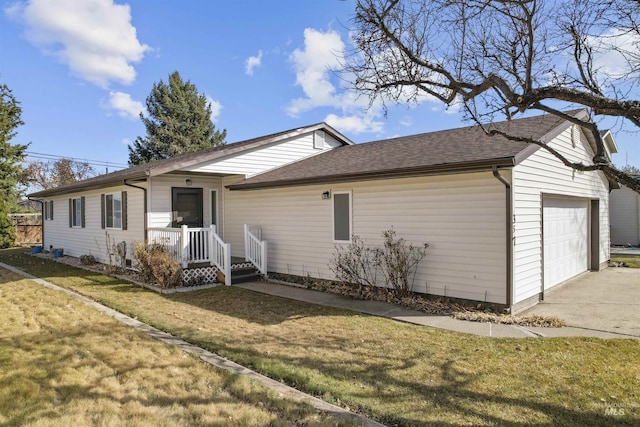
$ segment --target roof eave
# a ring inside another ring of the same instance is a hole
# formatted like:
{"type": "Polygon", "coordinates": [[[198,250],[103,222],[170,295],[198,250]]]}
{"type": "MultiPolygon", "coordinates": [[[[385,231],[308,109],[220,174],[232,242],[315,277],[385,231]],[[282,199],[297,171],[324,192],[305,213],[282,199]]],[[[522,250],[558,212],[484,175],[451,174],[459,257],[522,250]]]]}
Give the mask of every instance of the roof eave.
{"type": "Polygon", "coordinates": [[[146,179],[147,175],[144,173],[129,176],[119,177],[116,179],[101,181],[87,185],[85,181],[67,185],[65,186],[36,192],[28,194],[27,197],[32,198],[42,198],[61,195],[106,188],[118,185],[124,185],[125,181],[134,180],[146,179]]]}
{"type": "MultiPolygon", "coordinates": [[[[573,124],[567,121],[564,121],[550,131],[543,135],[539,140],[544,143],[548,143],[559,135],[573,124]]],[[[534,144],[529,143],[527,147],[525,148],[515,156],[515,164],[517,165],[542,148],[541,146],[534,144]]],[[[582,120],[588,118],[588,112],[585,110],[581,110],[575,117],[582,120]]]]}
{"type": "Polygon", "coordinates": [[[392,178],[402,178],[443,174],[464,173],[474,172],[486,170],[490,170],[494,167],[505,168],[509,168],[515,166],[515,161],[514,157],[501,158],[481,161],[464,162],[453,164],[433,165],[390,170],[340,174],[325,176],[285,180],[251,183],[247,184],[239,183],[226,186],[229,190],[239,190],[237,191],[260,189],[334,183],[354,181],[376,180],[392,178]]]}
{"type": "Polygon", "coordinates": [[[354,145],[352,141],[327,124],[324,122],[296,129],[249,145],[241,145],[237,147],[224,150],[217,150],[209,153],[200,158],[186,160],[182,162],[172,162],[168,164],[150,169],[150,176],[155,176],[209,162],[217,159],[226,158],[235,154],[251,150],[309,133],[322,129],[330,134],[335,138],[345,145],[354,145]]]}

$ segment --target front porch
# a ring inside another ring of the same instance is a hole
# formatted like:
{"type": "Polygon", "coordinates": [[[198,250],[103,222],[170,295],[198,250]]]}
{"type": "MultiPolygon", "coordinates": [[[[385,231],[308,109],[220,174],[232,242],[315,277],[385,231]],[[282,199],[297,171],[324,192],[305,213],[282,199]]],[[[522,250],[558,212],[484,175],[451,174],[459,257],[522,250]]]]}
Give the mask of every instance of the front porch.
{"type": "Polygon", "coordinates": [[[149,243],[161,244],[170,250],[176,260],[181,263],[187,280],[191,279],[190,275],[202,275],[202,272],[193,273],[191,266],[204,269],[204,273],[208,280],[222,282],[227,286],[245,280],[255,268],[258,274],[267,276],[267,242],[261,239],[262,231],[260,227],[244,224],[244,258],[231,256],[231,246],[219,237],[215,224],[208,227],[190,227],[183,225],[179,228],[149,228],[147,239],[149,243]]]}

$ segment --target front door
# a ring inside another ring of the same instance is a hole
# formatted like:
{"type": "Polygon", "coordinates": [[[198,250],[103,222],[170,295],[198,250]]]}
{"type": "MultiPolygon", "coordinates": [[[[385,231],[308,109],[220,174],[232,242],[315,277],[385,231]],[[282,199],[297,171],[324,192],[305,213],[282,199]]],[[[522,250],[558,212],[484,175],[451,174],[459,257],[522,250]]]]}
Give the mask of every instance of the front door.
{"type": "Polygon", "coordinates": [[[203,190],[200,188],[192,188],[172,187],[172,227],[178,228],[185,224],[189,227],[203,227],[203,190]]]}

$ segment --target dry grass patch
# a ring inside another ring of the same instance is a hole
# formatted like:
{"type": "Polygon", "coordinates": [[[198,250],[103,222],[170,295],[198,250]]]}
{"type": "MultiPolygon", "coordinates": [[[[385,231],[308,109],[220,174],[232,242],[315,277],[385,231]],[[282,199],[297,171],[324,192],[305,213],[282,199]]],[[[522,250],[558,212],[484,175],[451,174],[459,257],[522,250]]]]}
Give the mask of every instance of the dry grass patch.
{"type": "Polygon", "coordinates": [[[328,400],[362,412],[392,425],[530,425],[639,425],[640,408],[630,408],[621,416],[605,415],[604,403],[637,404],[640,400],[640,343],[635,340],[608,340],[585,338],[539,339],[500,339],[479,337],[402,323],[255,293],[234,287],[222,287],[189,293],[164,296],[103,276],[22,255],[16,251],[0,251],[0,261],[11,263],[58,284],[72,288],[217,353],[328,400]]]}
{"type": "Polygon", "coordinates": [[[636,268],[640,268],[640,256],[634,255],[615,255],[611,254],[611,261],[614,263],[621,263],[623,267],[636,268]]]}
{"type": "Polygon", "coordinates": [[[144,425],[167,426],[216,425],[258,426],[277,425],[335,425],[335,420],[321,418],[310,407],[279,399],[261,386],[240,377],[214,369],[176,349],[150,339],[60,292],[51,291],[0,268],[0,402],[0,425],[144,425]]]}

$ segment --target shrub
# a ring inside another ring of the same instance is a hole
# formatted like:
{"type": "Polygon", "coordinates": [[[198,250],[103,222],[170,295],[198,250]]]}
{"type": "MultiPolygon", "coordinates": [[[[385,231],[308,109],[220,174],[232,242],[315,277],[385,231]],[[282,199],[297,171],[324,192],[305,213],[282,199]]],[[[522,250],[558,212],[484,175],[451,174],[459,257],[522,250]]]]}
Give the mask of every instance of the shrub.
{"type": "Polygon", "coordinates": [[[6,248],[13,247],[15,243],[15,228],[12,222],[9,217],[9,208],[7,203],[0,197],[0,248],[6,248]]]}
{"type": "Polygon", "coordinates": [[[420,246],[415,246],[409,242],[409,244],[402,238],[396,238],[396,234],[395,230],[391,229],[383,232],[384,243],[382,249],[377,249],[376,254],[383,274],[386,280],[387,285],[401,293],[405,293],[413,290],[413,285],[418,264],[425,258],[429,244],[425,242],[420,246]]]}
{"type": "Polygon", "coordinates": [[[81,264],[86,265],[93,265],[97,262],[94,256],[92,255],[81,255],[79,259],[80,259],[81,264]]]}
{"type": "Polygon", "coordinates": [[[142,279],[149,284],[153,284],[161,288],[172,288],[182,286],[182,269],[179,262],[175,260],[171,251],[161,244],[155,243],[146,244],[144,243],[136,243],[134,258],[136,266],[142,279]]]}
{"type": "Polygon", "coordinates": [[[368,247],[363,239],[356,235],[352,236],[352,243],[345,248],[336,247],[333,259],[329,266],[338,280],[357,285],[362,288],[364,286],[379,286],[379,275],[384,281],[383,285],[394,290],[398,293],[403,294],[413,290],[413,284],[418,264],[425,258],[429,243],[424,243],[420,246],[416,246],[401,238],[397,238],[395,230],[390,229],[382,232],[382,236],[384,239],[382,247],[368,247]]]}

